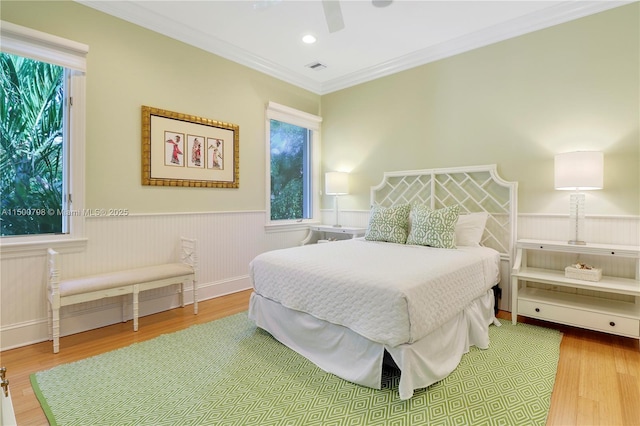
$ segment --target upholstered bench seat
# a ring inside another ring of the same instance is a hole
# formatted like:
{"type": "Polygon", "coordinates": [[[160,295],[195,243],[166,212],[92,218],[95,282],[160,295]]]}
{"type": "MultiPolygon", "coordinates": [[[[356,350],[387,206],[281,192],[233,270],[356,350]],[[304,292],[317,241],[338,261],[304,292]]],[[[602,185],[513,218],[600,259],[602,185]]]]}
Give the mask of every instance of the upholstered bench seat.
{"type": "Polygon", "coordinates": [[[82,277],[63,280],[59,281],[59,290],[60,296],[71,296],[77,294],[81,294],[124,286],[155,281],[192,274],[194,269],[189,265],[180,263],[172,263],[138,268],[82,277]]]}
{"type": "MultiPolygon", "coordinates": [[[[49,274],[47,286],[48,310],[49,340],[53,340],[53,353],[59,352],[60,319],[60,307],[112,297],[132,295],[133,319],[134,332],[138,330],[139,303],[139,292],[147,290],[164,287],[176,284],[180,285],[180,305],[184,308],[184,291],[185,283],[191,282],[193,286],[193,303],[194,315],[198,312],[197,278],[196,280],[197,265],[196,240],[181,238],[181,249],[180,262],[155,265],[67,279],[60,279],[60,272],[57,260],[59,254],[52,249],[48,249],[49,274]]],[[[123,297],[122,321],[126,322],[127,316],[125,312],[126,301],[123,297]]]]}

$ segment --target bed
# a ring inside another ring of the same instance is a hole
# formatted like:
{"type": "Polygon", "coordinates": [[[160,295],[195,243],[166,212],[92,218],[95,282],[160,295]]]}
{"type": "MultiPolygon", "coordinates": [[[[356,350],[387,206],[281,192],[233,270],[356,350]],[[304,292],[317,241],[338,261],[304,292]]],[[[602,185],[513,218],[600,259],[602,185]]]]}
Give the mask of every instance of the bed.
{"type": "Polygon", "coordinates": [[[516,227],[517,183],[506,181],[499,177],[495,165],[462,168],[436,169],[385,173],[382,182],[371,189],[371,208],[367,233],[363,238],[277,250],[260,254],[250,263],[250,275],[253,286],[248,316],[279,341],[325,370],[353,383],[377,389],[381,388],[383,363],[389,360],[401,371],[398,389],[400,399],[411,399],[415,390],[427,387],[451,373],[472,345],[484,349],[489,347],[488,327],[500,324],[495,318],[495,292],[502,280],[508,283],[516,227]]]}

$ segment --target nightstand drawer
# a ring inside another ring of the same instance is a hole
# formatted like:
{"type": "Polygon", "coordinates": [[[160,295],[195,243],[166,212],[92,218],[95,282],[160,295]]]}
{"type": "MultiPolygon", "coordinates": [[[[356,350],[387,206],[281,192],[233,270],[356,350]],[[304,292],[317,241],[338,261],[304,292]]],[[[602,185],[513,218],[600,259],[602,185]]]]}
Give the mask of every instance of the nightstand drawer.
{"type": "Polygon", "coordinates": [[[518,314],[529,317],[542,319],[580,327],[633,337],[640,338],[640,320],[613,315],[587,311],[564,306],[560,306],[527,300],[518,300],[518,314]]]}

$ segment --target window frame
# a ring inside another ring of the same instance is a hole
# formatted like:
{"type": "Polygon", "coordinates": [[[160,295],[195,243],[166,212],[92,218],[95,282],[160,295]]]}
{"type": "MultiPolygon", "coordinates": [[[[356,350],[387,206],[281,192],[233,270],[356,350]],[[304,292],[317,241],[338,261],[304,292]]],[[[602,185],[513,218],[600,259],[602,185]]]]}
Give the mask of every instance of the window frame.
{"type": "Polygon", "coordinates": [[[266,221],[265,228],[267,232],[272,231],[307,229],[310,224],[320,223],[321,214],[320,209],[321,179],[321,130],[322,117],[311,114],[273,102],[268,102],[266,110],[265,118],[266,176],[266,221]],[[310,153],[311,183],[310,187],[311,217],[307,219],[287,220],[271,220],[271,156],[270,125],[271,119],[306,128],[311,132],[310,153]]]}
{"type": "MultiPolygon", "coordinates": [[[[2,52],[12,54],[65,67],[65,107],[68,113],[65,125],[65,145],[66,151],[63,159],[66,182],[62,205],[66,212],[84,212],[85,200],[85,152],[86,130],[86,56],[89,50],[87,45],[42,32],[4,21],[0,21],[0,37],[2,41],[2,52]]],[[[1,257],[16,257],[40,254],[49,247],[65,251],[78,251],[85,248],[87,240],[84,235],[85,219],[83,214],[69,214],[67,223],[63,230],[64,234],[42,234],[7,236],[0,237],[1,257]]]]}

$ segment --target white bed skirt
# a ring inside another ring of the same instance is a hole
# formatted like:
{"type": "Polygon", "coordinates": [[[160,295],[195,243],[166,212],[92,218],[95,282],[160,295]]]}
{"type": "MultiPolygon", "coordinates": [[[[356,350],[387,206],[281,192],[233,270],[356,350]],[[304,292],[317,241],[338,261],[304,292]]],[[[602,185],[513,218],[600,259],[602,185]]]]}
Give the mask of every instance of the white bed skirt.
{"type": "Polygon", "coordinates": [[[494,314],[494,293],[489,289],[485,294],[474,301],[456,316],[417,342],[390,347],[367,339],[345,327],[324,321],[303,312],[291,310],[278,303],[254,293],[250,297],[249,318],[283,344],[302,355],[322,369],[353,383],[377,389],[381,389],[382,367],[385,349],[400,369],[399,395],[402,400],[411,398],[415,389],[424,388],[448,376],[458,365],[463,354],[467,353],[471,345],[485,350],[489,345],[488,327],[492,324],[500,325],[494,314]]]}

